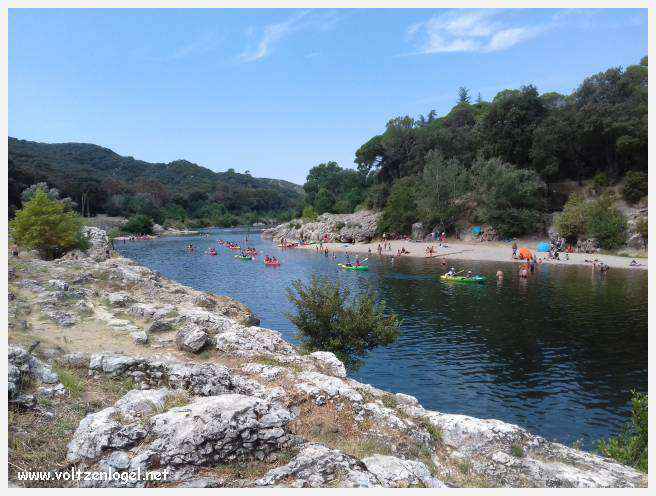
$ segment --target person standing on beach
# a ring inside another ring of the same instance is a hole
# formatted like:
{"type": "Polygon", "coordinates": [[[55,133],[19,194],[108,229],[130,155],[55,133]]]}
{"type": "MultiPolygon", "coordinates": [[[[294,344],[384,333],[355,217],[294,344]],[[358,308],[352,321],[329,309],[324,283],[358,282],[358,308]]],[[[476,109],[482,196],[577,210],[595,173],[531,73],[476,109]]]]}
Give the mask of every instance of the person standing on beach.
{"type": "Polygon", "coordinates": [[[516,240],[517,239],[513,240],[512,249],[512,257],[513,259],[517,258],[517,245],[516,240]]]}

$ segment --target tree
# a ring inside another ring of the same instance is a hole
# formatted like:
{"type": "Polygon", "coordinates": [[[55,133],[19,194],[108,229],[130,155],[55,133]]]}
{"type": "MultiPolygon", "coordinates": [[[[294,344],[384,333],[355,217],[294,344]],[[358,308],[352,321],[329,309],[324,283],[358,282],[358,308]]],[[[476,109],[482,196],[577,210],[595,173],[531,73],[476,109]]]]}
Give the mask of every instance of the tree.
{"type": "Polygon", "coordinates": [[[417,182],[416,178],[412,177],[405,177],[396,181],[393,186],[388,200],[378,224],[378,231],[381,233],[396,233],[398,234],[410,232],[412,224],[417,221],[419,215],[416,202],[417,182]]]}
{"type": "Polygon", "coordinates": [[[575,242],[577,239],[585,234],[587,230],[587,220],[585,204],[583,197],[576,193],[572,193],[564,206],[562,213],[558,215],[555,223],[559,233],[571,243],[575,242]]]}
{"type": "Polygon", "coordinates": [[[302,218],[311,221],[315,221],[317,218],[317,214],[313,207],[310,204],[303,209],[302,214],[302,218]]]}
{"type": "Polygon", "coordinates": [[[46,259],[57,258],[66,252],[83,244],[81,232],[82,223],[80,217],[74,212],[66,209],[63,203],[50,197],[44,189],[37,188],[32,196],[16,214],[15,219],[10,222],[13,239],[20,245],[26,248],[38,250],[40,256],[46,259]]]}
{"type": "Polygon", "coordinates": [[[458,104],[469,104],[470,102],[470,96],[469,91],[466,87],[462,86],[461,86],[458,91],[458,104]]]}
{"type": "Polygon", "coordinates": [[[471,191],[471,178],[468,170],[455,159],[445,160],[441,153],[433,151],[429,153],[422,177],[422,192],[417,201],[418,205],[423,212],[423,216],[431,226],[438,222],[441,230],[447,230],[451,228],[461,211],[456,202],[471,191]]]}
{"type": "Polygon", "coordinates": [[[399,334],[400,322],[396,315],[385,315],[385,302],[376,303],[375,293],[370,292],[351,299],[349,289],[327,279],[312,276],[310,284],[306,285],[300,280],[293,281],[292,288],[287,290],[289,301],[295,305],[296,313],[287,316],[298,329],[298,338],[301,342],[301,348],[305,351],[327,350],[332,352],[350,368],[355,368],[361,363],[361,359],[369,350],[379,346],[387,346],[394,342],[399,334]]]}
{"type": "Polygon", "coordinates": [[[505,90],[496,95],[479,128],[483,142],[483,148],[487,157],[498,157],[510,163],[525,167],[529,164],[534,130],[546,116],[547,110],[534,85],[523,86],[520,90],[505,90]]]}
{"type": "Polygon", "coordinates": [[[143,214],[137,214],[132,216],[128,221],[122,228],[124,232],[137,235],[152,234],[153,230],[153,220],[149,217],[143,214]]]}
{"type": "Polygon", "coordinates": [[[520,169],[497,158],[487,160],[477,160],[472,169],[472,180],[474,188],[474,197],[477,202],[476,213],[481,220],[497,229],[501,236],[514,237],[533,232],[540,229],[543,224],[544,200],[544,184],[533,170],[520,169]]]}
{"type": "Polygon", "coordinates": [[[622,191],[622,195],[625,200],[630,203],[636,203],[645,196],[648,194],[648,179],[646,173],[637,171],[628,171],[625,176],[625,183],[622,191]]]}
{"type": "Polygon", "coordinates": [[[632,412],[630,421],[626,424],[622,431],[618,436],[599,441],[597,448],[601,455],[614,459],[623,464],[634,467],[647,474],[648,468],[648,395],[632,391],[632,412]]]}

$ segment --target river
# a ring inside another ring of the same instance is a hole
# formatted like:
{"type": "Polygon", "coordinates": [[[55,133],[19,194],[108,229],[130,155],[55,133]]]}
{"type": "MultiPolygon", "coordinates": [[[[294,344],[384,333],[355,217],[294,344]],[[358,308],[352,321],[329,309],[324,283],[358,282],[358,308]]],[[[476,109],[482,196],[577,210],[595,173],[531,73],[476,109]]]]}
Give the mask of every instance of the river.
{"type": "Polygon", "coordinates": [[[528,281],[518,280],[512,263],[474,263],[467,266],[492,278],[500,267],[507,275],[503,284],[466,285],[440,282],[442,270],[435,260],[371,258],[369,272],[340,271],[332,259],[301,248],[283,251],[251,232],[249,245],[281,259],[282,268],[267,267],[260,261],[235,260],[234,253],[216,244],[217,238],[243,242],[245,230],[211,230],[209,239],[177,237],[115,244],[120,253],[174,280],[194,288],[232,297],[248,306],[261,320],[261,326],[279,331],[285,339],[294,342],[295,329],[285,316],[292,308],[285,294],[294,279],[308,280],[313,273],[342,281],[356,292],[371,288],[385,301],[388,309],[403,318],[401,337],[391,346],[374,349],[352,377],[393,392],[403,392],[417,397],[424,407],[444,412],[498,419],[519,425],[550,439],[570,445],[576,441],[589,450],[599,439],[617,433],[630,416],[630,390],[647,391],[647,271],[611,270],[604,278],[587,267],[542,266],[528,281]],[[187,254],[184,247],[191,242],[199,248],[195,254],[187,254]],[[202,254],[210,246],[217,246],[218,257],[202,254]]]}

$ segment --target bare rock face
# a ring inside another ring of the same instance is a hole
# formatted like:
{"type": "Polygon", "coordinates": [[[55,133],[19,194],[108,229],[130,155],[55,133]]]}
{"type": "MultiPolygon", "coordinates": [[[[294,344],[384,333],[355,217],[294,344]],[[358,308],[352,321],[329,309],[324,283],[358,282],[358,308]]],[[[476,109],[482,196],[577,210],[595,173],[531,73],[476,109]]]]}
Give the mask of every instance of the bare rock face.
{"type": "MultiPolygon", "coordinates": [[[[89,415],[83,419],[68,446],[67,461],[102,470],[113,469],[132,473],[137,470],[169,470],[174,478],[195,473],[200,466],[231,461],[238,457],[249,456],[261,459],[268,454],[280,450],[288,443],[287,424],[293,417],[291,412],[262,399],[236,394],[228,394],[197,398],[187,404],[158,413],[165,405],[165,398],[173,393],[169,389],[149,391],[130,391],[113,406],[89,415]],[[130,450],[131,457],[126,456],[126,450],[130,450]]],[[[110,481],[107,485],[118,486],[119,481],[110,481]]],[[[134,485],[143,484],[137,481],[134,485]]]]}
{"type": "Polygon", "coordinates": [[[349,214],[330,214],[326,213],[319,216],[316,221],[309,222],[302,219],[298,219],[280,225],[274,228],[263,231],[262,236],[266,238],[271,238],[277,241],[284,239],[289,242],[295,241],[316,242],[324,240],[332,242],[363,242],[370,241],[376,233],[380,213],[365,210],[349,214]]]}
{"type": "Polygon", "coordinates": [[[84,226],[82,229],[82,234],[88,239],[90,246],[88,251],[88,255],[95,260],[100,261],[108,259],[107,253],[107,249],[111,247],[106,233],[107,232],[102,229],[90,226],[84,226]]]}
{"type": "Polygon", "coordinates": [[[344,364],[331,352],[318,351],[310,354],[309,356],[320,369],[333,376],[344,378],[346,377],[346,369],[344,364]]]}
{"type": "Polygon", "coordinates": [[[368,470],[377,476],[377,477],[385,487],[406,487],[419,485],[421,486],[435,488],[443,488],[447,487],[444,483],[433,477],[425,464],[419,461],[401,459],[393,456],[376,455],[362,459],[362,461],[368,470]]]}
{"type": "Polygon", "coordinates": [[[323,487],[331,485],[342,487],[373,487],[381,485],[377,477],[368,471],[365,465],[358,460],[337,450],[331,449],[321,444],[309,444],[304,447],[297,456],[286,465],[271,470],[264,476],[256,481],[256,486],[274,486],[283,483],[292,487],[323,487]]]}
{"type": "Polygon", "coordinates": [[[243,357],[264,356],[276,354],[289,356],[297,354],[296,350],[288,343],[286,342],[278,332],[267,329],[256,327],[248,327],[236,325],[227,330],[219,334],[214,337],[217,349],[224,352],[229,352],[243,357]]]}
{"type": "Polygon", "coordinates": [[[409,415],[429,423],[440,433],[442,441],[451,451],[451,458],[470,460],[472,472],[506,487],[528,486],[533,487],[643,487],[646,483],[645,475],[631,468],[598,456],[561,445],[532,434],[518,426],[493,419],[480,419],[463,415],[449,414],[425,410],[419,406],[407,404],[401,407],[409,415]],[[516,456],[519,450],[521,456],[516,456]]]}

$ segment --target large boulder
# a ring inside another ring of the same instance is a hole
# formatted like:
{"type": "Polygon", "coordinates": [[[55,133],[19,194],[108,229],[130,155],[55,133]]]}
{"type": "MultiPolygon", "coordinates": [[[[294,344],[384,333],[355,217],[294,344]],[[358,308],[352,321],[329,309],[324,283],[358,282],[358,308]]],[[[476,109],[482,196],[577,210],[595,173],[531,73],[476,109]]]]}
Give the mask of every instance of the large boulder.
{"type": "Polygon", "coordinates": [[[367,469],[377,476],[377,477],[385,487],[406,487],[419,485],[424,487],[437,488],[445,488],[447,486],[432,475],[425,464],[419,461],[401,459],[393,456],[373,455],[362,460],[367,469]]]}
{"type": "Polygon", "coordinates": [[[282,485],[294,487],[323,487],[327,486],[348,487],[373,487],[381,485],[377,477],[368,471],[362,462],[338,450],[332,449],[320,444],[309,444],[304,447],[295,458],[285,465],[271,470],[255,482],[257,486],[269,486],[282,485]]]}
{"type": "MultiPolygon", "coordinates": [[[[110,468],[123,472],[133,473],[138,470],[168,470],[174,478],[194,474],[200,466],[226,463],[241,457],[254,457],[260,459],[285,447],[290,442],[286,427],[294,415],[288,410],[262,399],[238,394],[228,394],[197,398],[185,405],[166,409],[166,400],[172,393],[169,389],[149,391],[130,391],[113,406],[87,416],[81,421],[68,446],[67,460],[85,467],[106,471],[110,468]]],[[[103,485],[124,485],[119,478],[103,485]]]]}

